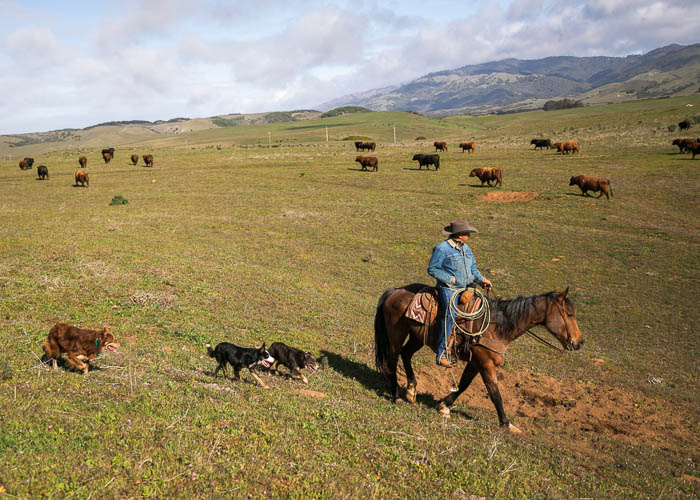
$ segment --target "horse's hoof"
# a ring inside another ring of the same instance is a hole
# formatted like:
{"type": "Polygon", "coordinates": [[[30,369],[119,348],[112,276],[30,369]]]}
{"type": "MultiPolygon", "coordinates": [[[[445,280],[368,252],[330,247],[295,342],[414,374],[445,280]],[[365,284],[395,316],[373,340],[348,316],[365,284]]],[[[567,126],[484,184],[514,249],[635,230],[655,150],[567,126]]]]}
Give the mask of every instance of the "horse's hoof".
{"type": "Polygon", "coordinates": [[[416,388],[413,386],[408,388],[406,395],[406,400],[410,403],[415,403],[416,401],[416,388]]]}
{"type": "Polygon", "coordinates": [[[450,408],[443,402],[441,402],[438,408],[440,413],[443,417],[448,418],[450,417],[450,408]]]}
{"type": "Polygon", "coordinates": [[[522,433],[524,432],[514,425],[510,423],[509,422],[507,429],[508,432],[512,435],[518,436],[524,434],[522,433]]]}

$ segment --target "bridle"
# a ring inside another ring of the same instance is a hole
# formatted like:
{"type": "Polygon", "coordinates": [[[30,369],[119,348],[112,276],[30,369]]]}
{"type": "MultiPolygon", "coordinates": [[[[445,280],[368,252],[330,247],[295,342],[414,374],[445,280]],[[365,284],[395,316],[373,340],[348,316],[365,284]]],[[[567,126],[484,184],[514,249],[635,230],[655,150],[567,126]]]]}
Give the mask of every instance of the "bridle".
{"type": "MultiPolygon", "coordinates": [[[[562,353],[566,353],[566,350],[559,347],[540,337],[529,329],[527,329],[526,332],[528,334],[539,342],[556,350],[562,353]]],[[[558,308],[563,320],[566,331],[567,337],[567,342],[571,343],[571,336],[569,330],[568,324],[563,307],[557,304],[557,308],[558,308]]]]}

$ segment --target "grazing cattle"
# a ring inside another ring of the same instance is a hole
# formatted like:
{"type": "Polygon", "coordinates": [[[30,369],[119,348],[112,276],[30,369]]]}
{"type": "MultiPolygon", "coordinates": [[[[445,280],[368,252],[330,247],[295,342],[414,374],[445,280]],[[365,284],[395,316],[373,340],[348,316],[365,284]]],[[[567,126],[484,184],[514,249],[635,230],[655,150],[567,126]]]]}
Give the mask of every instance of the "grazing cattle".
{"type": "Polygon", "coordinates": [[[153,156],[149,154],[150,155],[143,155],[143,159],[147,167],[153,167],[153,161],[154,163],[153,156]]]}
{"type": "Polygon", "coordinates": [[[692,159],[695,159],[696,154],[700,154],[700,137],[698,140],[687,146],[687,150],[692,153],[692,159]]]}
{"type": "Polygon", "coordinates": [[[552,144],[550,139],[532,139],[530,144],[535,146],[535,150],[539,148],[541,149],[545,147],[548,149],[552,148],[552,144]]]}
{"type": "Polygon", "coordinates": [[[137,165],[138,161],[138,155],[136,154],[132,154],[131,156],[131,160],[133,165],[137,165]]]}
{"type": "Polygon", "coordinates": [[[428,170],[430,165],[434,165],[436,171],[438,170],[440,165],[440,159],[439,155],[435,154],[415,154],[411,160],[419,162],[419,170],[425,165],[428,170]]]}
{"type": "Polygon", "coordinates": [[[103,153],[103,159],[106,164],[110,163],[112,156],[109,152],[105,152],[107,153],[103,153]]]}
{"type": "Polygon", "coordinates": [[[76,186],[81,185],[85,187],[89,187],[89,177],[87,173],[85,171],[81,170],[77,170],[74,174],[75,180],[75,184],[76,186]]]}
{"type": "Polygon", "coordinates": [[[367,170],[371,168],[375,171],[379,170],[378,169],[378,159],[375,157],[357,156],[355,161],[359,163],[362,167],[362,170],[367,170]]]}
{"type": "Polygon", "coordinates": [[[354,143],[358,151],[375,151],[376,147],[376,143],[374,142],[366,142],[358,141],[354,143]]]}
{"type": "Polygon", "coordinates": [[[85,156],[81,156],[78,161],[81,168],[86,168],[87,163],[87,159],[85,156]]]}
{"type": "Polygon", "coordinates": [[[485,181],[490,188],[491,186],[491,182],[495,180],[495,186],[502,186],[502,169],[498,168],[487,168],[475,168],[470,172],[469,177],[478,177],[481,182],[482,187],[485,181]]]}
{"type": "Polygon", "coordinates": [[[557,149],[558,153],[562,153],[563,151],[563,143],[559,142],[552,144],[552,148],[557,149]]]}
{"type": "Polygon", "coordinates": [[[22,170],[29,169],[31,168],[27,163],[25,160],[20,160],[19,163],[19,168],[22,170]]]}
{"type": "Polygon", "coordinates": [[[679,129],[682,130],[686,130],[690,128],[691,126],[690,120],[686,119],[678,123],[679,129]]]}
{"type": "Polygon", "coordinates": [[[39,179],[43,180],[44,179],[49,179],[49,177],[48,168],[44,165],[39,165],[37,168],[37,174],[39,178],[39,179]]]}
{"type": "MultiPolygon", "coordinates": [[[[671,144],[679,147],[679,153],[683,153],[688,152],[688,146],[696,142],[696,140],[691,138],[676,138],[671,144]]],[[[700,141],[700,138],[696,139],[700,141]]]]}
{"type": "Polygon", "coordinates": [[[27,164],[29,168],[32,168],[35,160],[33,158],[25,157],[24,160],[27,164]]]}
{"type": "Polygon", "coordinates": [[[447,142],[441,141],[435,141],[434,144],[435,149],[436,153],[439,149],[439,151],[447,152],[448,150],[447,142]]]}
{"type": "Polygon", "coordinates": [[[461,142],[459,145],[463,152],[466,150],[469,150],[471,154],[475,149],[475,142],[471,141],[469,142],[461,142]]]}
{"type": "Polygon", "coordinates": [[[113,148],[106,148],[101,151],[102,155],[104,156],[105,153],[109,153],[111,156],[111,158],[114,158],[115,154],[115,149],[113,148]]]}
{"type": "Polygon", "coordinates": [[[569,186],[577,185],[580,187],[583,196],[589,196],[587,191],[591,191],[596,192],[601,191],[599,198],[604,194],[608,200],[613,195],[610,180],[605,178],[590,177],[590,176],[579,175],[571,177],[569,186]]]}
{"type": "Polygon", "coordinates": [[[564,155],[565,154],[569,154],[570,151],[573,155],[579,151],[578,141],[567,141],[563,143],[562,142],[562,147],[564,155]]]}

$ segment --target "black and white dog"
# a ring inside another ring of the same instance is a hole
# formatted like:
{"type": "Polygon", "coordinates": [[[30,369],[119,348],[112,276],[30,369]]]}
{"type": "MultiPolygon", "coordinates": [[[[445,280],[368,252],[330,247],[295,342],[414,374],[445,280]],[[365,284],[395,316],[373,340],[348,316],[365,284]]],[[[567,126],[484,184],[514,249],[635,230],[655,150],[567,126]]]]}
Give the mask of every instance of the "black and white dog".
{"type": "Polygon", "coordinates": [[[214,372],[215,379],[219,370],[222,369],[225,377],[227,376],[226,371],[226,363],[230,364],[234,371],[235,380],[240,380],[240,370],[245,366],[263,388],[270,389],[255,373],[251,368],[255,365],[261,362],[267,363],[267,366],[274,361],[265,347],[265,344],[258,348],[243,348],[227,342],[221,342],[213,350],[209,344],[206,345],[208,355],[216,360],[218,365],[214,372]]]}
{"type": "Polygon", "coordinates": [[[274,358],[274,362],[270,368],[270,372],[282,373],[277,370],[277,365],[282,365],[288,368],[292,379],[302,380],[304,383],[308,383],[306,376],[300,373],[299,370],[308,367],[312,373],[316,372],[319,367],[318,362],[310,352],[306,352],[286,345],[280,342],[276,342],[271,344],[268,350],[271,357],[274,358]]]}

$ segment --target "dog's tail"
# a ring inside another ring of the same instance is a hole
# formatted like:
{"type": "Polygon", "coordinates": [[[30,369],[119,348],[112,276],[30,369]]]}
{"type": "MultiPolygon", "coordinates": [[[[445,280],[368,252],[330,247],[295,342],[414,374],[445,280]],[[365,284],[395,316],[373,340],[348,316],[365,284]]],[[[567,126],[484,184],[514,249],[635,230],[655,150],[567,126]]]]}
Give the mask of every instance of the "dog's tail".
{"type": "Polygon", "coordinates": [[[215,357],[215,352],[212,348],[210,344],[206,344],[207,352],[208,355],[213,358],[215,357]]]}

